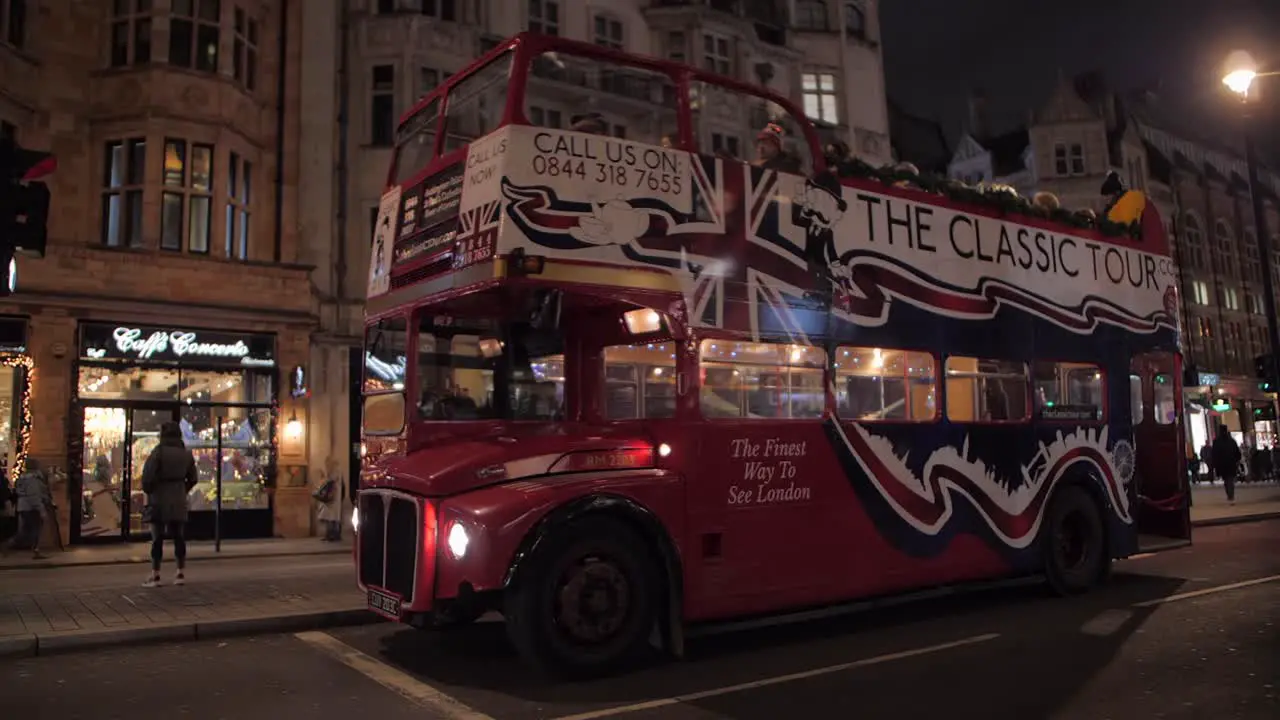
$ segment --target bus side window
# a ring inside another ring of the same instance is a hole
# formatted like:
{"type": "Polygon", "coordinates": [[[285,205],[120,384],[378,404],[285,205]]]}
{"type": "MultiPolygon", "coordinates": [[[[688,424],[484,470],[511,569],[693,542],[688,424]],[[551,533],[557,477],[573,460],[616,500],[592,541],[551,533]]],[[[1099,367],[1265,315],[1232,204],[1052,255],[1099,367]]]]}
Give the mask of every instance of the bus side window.
{"type": "MultiPolygon", "coordinates": [[[[556,50],[533,58],[526,97],[525,116],[532,125],[614,137],[652,145],[662,145],[664,139],[675,135],[678,126],[676,106],[677,90],[675,82],[668,75],[622,62],[574,56],[571,51],[556,50]]],[[[599,161],[603,164],[607,159],[600,156],[599,161]]]]}
{"type": "Polygon", "coordinates": [[[1131,420],[1132,424],[1136,425],[1144,422],[1144,410],[1143,387],[1141,376],[1136,374],[1129,374],[1129,389],[1131,420]]]}
{"type": "Polygon", "coordinates": [[[1174,424],[1176,416],[1175,385],[1172,376],[1165,374],[1158,374],[1153,377],[1153,414],[1157,424],[1165,425],[1174,424]]]}
{"type": "Polygon", "coordinates": [[[768,169],[807,176],[812,170],[812,154],[801,129],[805,124],[784,108],[762,97],[722,86],[709,81],[696,81],[690,84],[690,104],[694,113],[695,133],[701,152],[725,156],[737,154],[730,139],[745,138],[748,142],[737,159],[768,169]],[[775,156],[769,147],[777,141],[780,151],[775,156]]]}
{"type": "Polygon", "coordinates": [[[503,118],[512,63],[512,53],[508,52],[496,58],[458,83],[448,92],[445,109],[445,153],[455,150],[497,129],[503,118]]]}
{"type": "Polygon", "coordinates": [[[609,420],[623,420],[647,418],[674,418],[676,405],[675,370],[676,363],[674,342],[640,345],[622,345],[606,347],[603,354],[605,391],[604,414],[609,420]]]}
{"type": "Polygon", "coordinates": [[[1104,420],[1105,400],[1104,378],[1100,367],[1086,363],[1036,361],[1033,366],[1034,388],[1034,404],[1037,418],[1048,420],[1071,421],[1100,421],[1104,420]]]}
{"type": "Polygon", "coordinates": [[[937,416],[935,361],[930,353],[863,347],[842,347],[836,350],[835,365],[837,412],[845,419],[861,421],[882,421],[933,422],[937,416]]]}
{"type": "Polygon", "coordinates": [[[946,402],[947,418],[953,422],[1021,422],[1028,419],[1028,374],[1025,362],[952,356],[946,359],[946,402]]]}
{"type": "Polygon", "coordinates": [[[825,394],[823,383],[826,355],[822,348],[806,346],[707,339],[701,342],[700,353],[702,379],[699,401],[705,418],[748,418],[757,419],[820,418],[825,410],[825,394]]]}

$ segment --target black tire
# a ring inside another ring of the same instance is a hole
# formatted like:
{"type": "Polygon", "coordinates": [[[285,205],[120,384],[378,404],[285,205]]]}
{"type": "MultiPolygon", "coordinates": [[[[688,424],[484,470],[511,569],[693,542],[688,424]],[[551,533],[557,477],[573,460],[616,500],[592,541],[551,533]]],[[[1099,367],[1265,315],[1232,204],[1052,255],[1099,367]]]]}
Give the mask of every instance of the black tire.
{"type": "Polygon", "coordinates": [[[1048,509],[1041,533],[1041,550],[1043,554],[1045,571],[1050,586],[1055,594],[1063,596],[1077,595],[1087,592],[1104,580],[1109,574],[1111,561],[1104,521],[1098,502],[1085,490],[1075,485],[1066,485],[1056,492],[1048,509]]]}
{"type": "Polygon", "coordinates": [[[522,580],[506,594],[504,613],[509,638],[525,660],[548,674],[577,678],[592,677],[611,673],[630,664],[645,650],[655,621],[660,578],[645,542],[624,523],[607,517],[586,517],[553,530],[521,570],[522,580]],[[599,607],[584,607],[591,602],[599,607]]]}

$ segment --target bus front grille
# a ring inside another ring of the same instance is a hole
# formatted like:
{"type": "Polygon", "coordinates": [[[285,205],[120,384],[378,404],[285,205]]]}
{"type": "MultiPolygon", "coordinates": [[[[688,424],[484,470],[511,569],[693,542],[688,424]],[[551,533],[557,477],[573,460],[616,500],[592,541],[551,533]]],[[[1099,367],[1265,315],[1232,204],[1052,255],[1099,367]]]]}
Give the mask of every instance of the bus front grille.
{"type": "Polygon", "coordinates": [[[412,602],[415,590],[419,549],[422,543],[421,503],[415,499],[382,491],[368,491],[361,493],[359,501],[360,522],[358,544],[359,552],[358,565],[359,579],[364,586],[379,588],[398,595],[406,605],[412,602]]]}

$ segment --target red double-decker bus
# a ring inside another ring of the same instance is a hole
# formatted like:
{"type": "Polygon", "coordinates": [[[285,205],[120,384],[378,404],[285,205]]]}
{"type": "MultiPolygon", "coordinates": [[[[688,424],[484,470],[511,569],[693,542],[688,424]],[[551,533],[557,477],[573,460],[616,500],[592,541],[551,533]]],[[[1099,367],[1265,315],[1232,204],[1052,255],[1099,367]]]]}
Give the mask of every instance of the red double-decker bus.
{"type": "Polygon", "coordinates": [[[976,580],[1042,573],[1059,593],[1083,592],[1105,578],[1113,560],[1137,553],[1147,537],[1188,541],[1175,269],[1161,222],[1141,194],[1120,192],[1102,219],[1028,206],[1015,198],[903,175],[883,176],[848,162],[829,168],[814,127],[783,96],[694,69],[557,38],[523,34],[507,41],[425,97],[400,123],[395,160],[378,215],[369,273],[356,564],[371,610],[418,628],[465,622],[498,610],[522,655],[569,673],[617,668],[656,636],[677,656],[689,626],[976,580]]]}

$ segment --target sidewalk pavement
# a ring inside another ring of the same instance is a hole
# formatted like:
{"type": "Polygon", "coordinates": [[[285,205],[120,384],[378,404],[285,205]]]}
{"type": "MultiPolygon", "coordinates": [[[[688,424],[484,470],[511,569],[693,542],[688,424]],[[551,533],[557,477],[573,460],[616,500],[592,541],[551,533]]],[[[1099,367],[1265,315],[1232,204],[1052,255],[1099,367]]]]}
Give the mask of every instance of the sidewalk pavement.
{"type": "MultiPolygon", "coordinates": [[[[349,534],[341,543],[323,542],[315,538],[296,539],[224,540],[219,552],[212,541],[188,542],[188,561],[223,560],[254,558],[343,554],[350,558],[352,550],[349,534]]],[[[68,546],[64,551],[47,545],[41,549],[48,556],[46,560],[33,561],[30,552],[14,551],[0,558],[0,571],[11,569],[27,569],[143,563],[149,562],[150,542],[130,542],[110,545],[68,546]]]]}
{"type": "Polygon", "coordinates": [[[1193,526],[1205,526],[1272,518],[1280,518],[1280,483],[1236,483],[1236,503],[1228,503],[1223,485],[1219,483],[1200,483],[1192,486],[1191,518],[1193,526]]]}
{"type": "Polygon", "coordinates": [[[171,556],[163,568],[165,585],[150,590],[140,587],[148,568],[131,565],[72,564],[57,571],[6,568],[0,571],[0,657],[44,654],[122,644],[163,641],[183,641],[268,632],[291,632],[376,621],[376,616],[366,610],[364,597],[357,590],[350,556],[310,553],[285,557],[241,557],[238,561],[188,564],[186,586],[171,585],[173,566],[171,556]]]}

